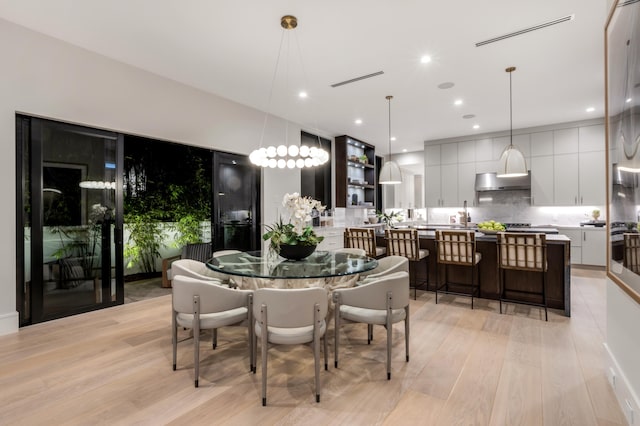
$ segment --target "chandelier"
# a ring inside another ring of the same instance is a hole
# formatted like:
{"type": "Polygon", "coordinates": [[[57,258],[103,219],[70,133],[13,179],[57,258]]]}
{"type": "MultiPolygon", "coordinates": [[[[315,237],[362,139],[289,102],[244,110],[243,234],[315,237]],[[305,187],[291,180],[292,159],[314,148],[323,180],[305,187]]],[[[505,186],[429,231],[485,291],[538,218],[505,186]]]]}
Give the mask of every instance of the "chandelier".
{"type": "MultiPolygon", "coordinates": [[[[303,145],[290,145],[283,144],[276,146],[261,147],[251,152],[249,159],[253,164],[265,168],[287,168],[291,169],[295,168],[314,167],[325,164],[329,159],[329,153],[320,147],[303,145]]],[[[281,18],[280,24],[283,30],[280,48],[272,82],[269,98],[269,106],[279,62],[282,50],[282,42],[287,30],[291,30],[297,27],[297,18],[291,15],[286,15],[281,18]]],[[[267,111],[261,137],[261,146],[268,115],[267,111]]]]}

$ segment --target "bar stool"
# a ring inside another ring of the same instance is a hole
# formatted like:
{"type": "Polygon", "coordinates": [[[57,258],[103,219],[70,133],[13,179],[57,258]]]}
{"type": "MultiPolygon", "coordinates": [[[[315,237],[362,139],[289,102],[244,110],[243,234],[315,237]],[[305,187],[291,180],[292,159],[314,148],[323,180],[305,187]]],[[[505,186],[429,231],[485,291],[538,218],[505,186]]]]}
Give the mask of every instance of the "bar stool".
{"type": "Polygon", "coordinates": [[[624,233],[623,236],[624,240],[623,265],[626,268],[637,274],[640,273],[640,234],[634,233],[624,233]]]}
{"type": "Polygon", "coordinates": [[[436,284],[435,297],[436,305],[438,302],[438,292],[447,294],[451,294],[471,297],[471,308],[474,309],[474,296],[479,298],[480,288],[479,263],[482,257],[480,253],[476,252],[475,231],[454,231],[436,230],[436,251],[437,255],[436,259],[438,264],[444,265],[444,283],[440,284],[439,275],[439,268],[436,269],[436,284]],[[447,275],[449,265],[454,265],[471,267],[472,274],[470,283],[457,283],[449,281],[447,275]],[[449,291],[449,284],[453,284],[457,287],[465,287],[470,289],[470,292],[449,291]],[[444,286],[445,290],[441,290],[444,286]]]}
{"type": "Polygon", "coordinates": [[[501,292],[500,301],[500,313],[502,313],[502,303],[516,303],[534,306],[543,307],[545,311],[545,321],[548,321],[546,289],[547,255],[546,235],[537,233],[515,233],[501,232],[497,234],[498,258],[499,276],[501,292]],[[505,278],[506,269],[540,273],[542,282],[540,291],[527,290],[521,287],[517,289],[508,288],[505,278]],[[518,294],[529,296],[536,296],[541,298],[541,302],[533,302],[528,300],[514,299],[509,296],[518,294]]]}
{"type": "Polygon", "coordinates": [[[384,257],[386,254],[386,248],[382,247],[377,247],[376,244],[375,231],[371,228],[346,228],[344,235],[344,246],[347,248],[359,248],[365,250],[367,256],[378,259],[384,257]]]}
{"type": "Polygon", "coordinates": [[[404,256],[409,260],[410,272],[410,277],[412,277],[412,286],[414,289],[414,300],[417,299],[417,288],[428,284],[429,270],[428,258],[426,261],[426,279],[418,283],[415,268],[416,264],[429,256],[429,251],[426,249],[420,249],[417,229],[389,229],[385,231],[385,236],[387,248],[386,252],[388,256],[404,256]]]}

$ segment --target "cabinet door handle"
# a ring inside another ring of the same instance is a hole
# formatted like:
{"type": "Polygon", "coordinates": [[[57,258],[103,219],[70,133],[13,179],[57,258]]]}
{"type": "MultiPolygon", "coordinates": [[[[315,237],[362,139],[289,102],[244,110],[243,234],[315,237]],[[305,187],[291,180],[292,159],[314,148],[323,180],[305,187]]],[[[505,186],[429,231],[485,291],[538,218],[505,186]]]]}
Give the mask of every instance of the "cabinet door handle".
{"type": "Polygon", "coordinates": [[[581,205],[585,203],[583,203],[583,198],[581,195],[580,199],[580,203],[581,205]]]}
{"type": "Polygon", "coordinates": [[[587,233],[583,232],[583,241],[586,241],[586,234],[587,233]]]}
{"type": "Polygon", "coordinates": [[[574,204],[577,205],[577,196],[575,196],[574,199],[574,204]]]}

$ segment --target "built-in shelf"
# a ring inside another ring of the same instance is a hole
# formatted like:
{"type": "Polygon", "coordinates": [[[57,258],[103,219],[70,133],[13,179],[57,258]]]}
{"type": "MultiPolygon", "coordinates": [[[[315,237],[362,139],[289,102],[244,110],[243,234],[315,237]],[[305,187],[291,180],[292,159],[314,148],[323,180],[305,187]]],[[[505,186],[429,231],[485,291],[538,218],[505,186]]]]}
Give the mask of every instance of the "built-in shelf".
{"type": "Polygon", "coordinates": [[[336,137],[335,142],[336,192],[336,207],[359,208],[375,208],[376,185],[375,160],[375,150],[372,145],[345,135],[336,137]]]}

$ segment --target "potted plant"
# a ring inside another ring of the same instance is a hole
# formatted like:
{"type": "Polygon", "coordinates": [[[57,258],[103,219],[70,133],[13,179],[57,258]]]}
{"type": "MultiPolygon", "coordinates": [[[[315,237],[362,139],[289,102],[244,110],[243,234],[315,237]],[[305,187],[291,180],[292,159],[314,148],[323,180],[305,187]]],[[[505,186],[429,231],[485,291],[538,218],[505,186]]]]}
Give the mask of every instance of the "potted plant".
{"type": "Polygon", "coordinates": [[[270,247],[279,254],[288,259],[298,260],[307,257],[314,251],[316,247],[324,238],[315,234],[312,226],[308,225],[312,218],[312,213],[314,209],[318,212],[322,212],[325,207],[318,201],[310,197],[302,197],[299,193],[287,194],[283,197],[283,205],[288,217],[288,221],[283,220],[281,216],[277,222],[270,226],[266,225],[265,227],[267,231],[263,236],[264,241],[270,240],[270,247]]]}
{"type": "Polygon", "coordinates": [[[364,155],[360,155],[358,158],[360,162],[360,163],[367,164],[368,162],[368,158],[367,156],[363,154],[364,155]]]}

